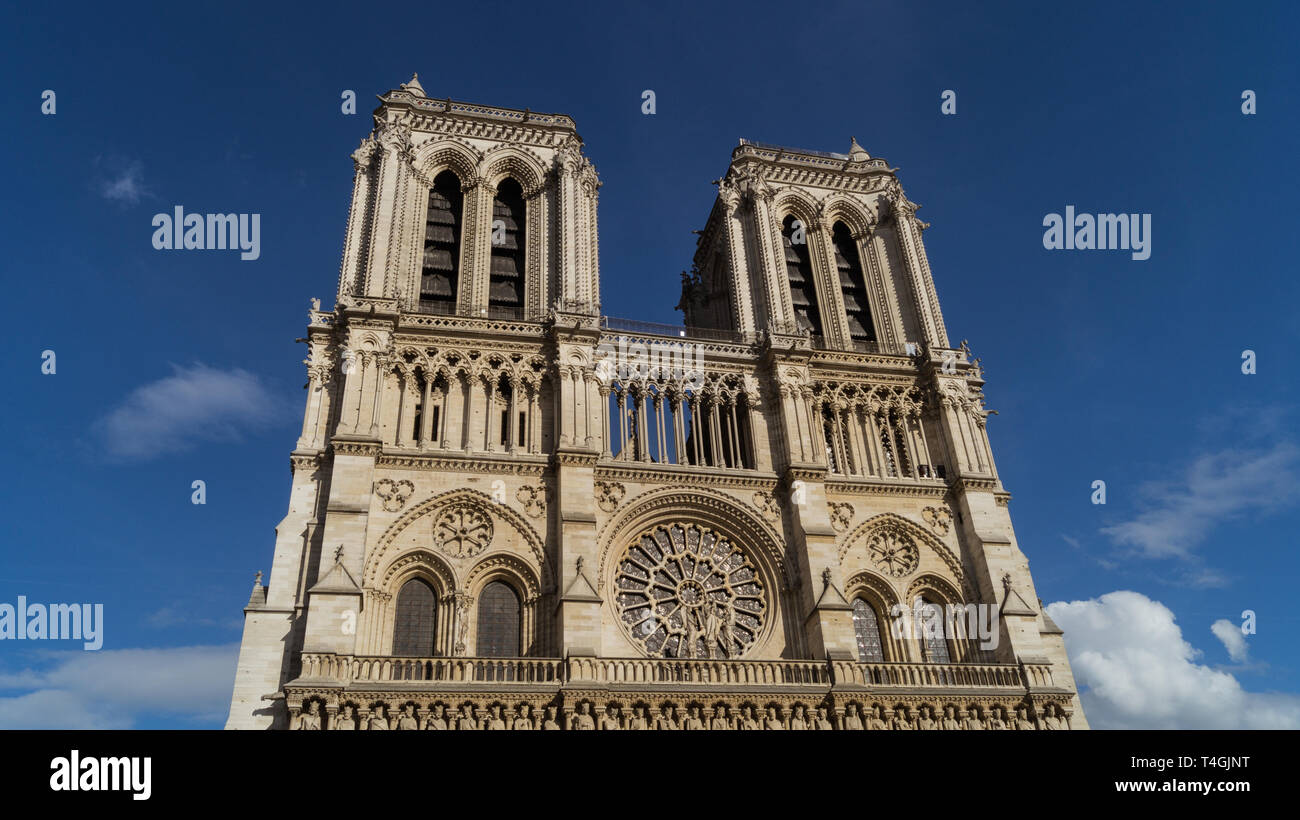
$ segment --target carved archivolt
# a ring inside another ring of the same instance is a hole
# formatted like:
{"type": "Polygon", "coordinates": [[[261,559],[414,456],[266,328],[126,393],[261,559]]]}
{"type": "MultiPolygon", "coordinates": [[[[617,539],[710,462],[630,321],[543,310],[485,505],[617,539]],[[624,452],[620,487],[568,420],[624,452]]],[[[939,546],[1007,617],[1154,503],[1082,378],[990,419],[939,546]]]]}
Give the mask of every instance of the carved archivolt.
{"type": "Polygon", "coordinates": [[[745,545],[761,571],[769,575],[768,581],[784,589],[789,583],[784,557],[784,538],[766,520],[729,495],[707,487],[693,487],[689,489],[663,488],[649,491],[624,504],[621,510],[606,523],[599,536],[600,545],[598,584],[603,586],[612,575],[612,553],[616,548],[620,554],[632,538],[666,519],[690,519],[725,536],[734,543],[745,545]]]}
{"type": "Polygon", "coordinates": [[[390,563],[383,573],[377,591],[393,595],[408,578],[417,575],[432,581],[436,593],[441,600],[453,593],[457,586],[454,570],[440,557],[429,551],[418,550],[402,554],[390,563]]]}
{"type": "Polygon", "coordinates": [[[491,496],[483,492],[466,488],[460,488],[436,495],[410,507],[384,531],[366,559],[362,583],[366,586],[377,587],[377,575],[391,558],[398,538],[413,524],[427,515],[439,515],[444,508],[449,509],[457,505],[466,505],[486,515],[493,524],[493,531],[502,520],[517,531],[540,571],[543,585],[551,583],[552,569],[545,553],[543,541],[524,516],[505,504],[495,503],[491,496]]]}
{"type": "Polygon", "coordinates": [[[467,573],[464,586],[472,597],[476,598],[483,585],[494,579],[505,576],[514,581],[514,585],[526,600],[536,598],[540,593],[540,583],[534,570],[515,555],[508,553],[494,553],[484,557],[467,573]]]}
{"type": "MultiPolygon", "coordinates": [[[[918,564],[900,577],[905,577],[919,566],[919,548],[924,547],[934,552],[945,564],[961,589],[966,587],[966,578],[960,561],[947,546],[916,524],[894,513],[883,513],[864,521],[841,541],[839,553],[842,562],[850,549],[862,545],[869,559],[874,563],[878,560],[870,551],[878,533],[892,533],[897,543],[904,535],[917,549],[918,564]]],[[[899,559],[906,557],[900,554],[899,559]]]]}
{"type": "Polygon", "coordinates": [[[634,644],[653,657],[694,658],[740,658],[758,640],[769,606],[759,574],[746,552],[718,533],[693,523],[676,522],[656,526],[645,532],[628,547],[620,559],[615,580],[617,617],[634,644]]]}
{"type": "Polygon", "coordinates": [[[932,591],[944,599],[943,603],[963,603],[965,599],[961,592],[948,581],[939,576],[931,574],[925,574],[913,580],[908,587],[903,600],[911,601],[928,590],[932,591]]]}

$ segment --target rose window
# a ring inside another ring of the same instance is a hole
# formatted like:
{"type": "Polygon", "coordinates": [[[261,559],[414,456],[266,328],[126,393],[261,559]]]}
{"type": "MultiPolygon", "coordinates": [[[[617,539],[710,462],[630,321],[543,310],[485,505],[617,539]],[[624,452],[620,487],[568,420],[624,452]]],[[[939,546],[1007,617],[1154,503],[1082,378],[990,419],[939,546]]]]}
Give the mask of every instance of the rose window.
{"type": "Polygon", "coordinates": [[[620,619],[632,640],[650,656],[680,658],[739,658],[753,645],[763,625],[767,607],[764,589],[755,567],[746,554],[723,537],[695,524],[659,525],[644,535],[620,558],[615,581],[620,619]]]}
{"type": "Polygon", "coordinates": [[[919,561],[919,552],[914,540],[907,534],[891,530],[882,530],[872,537],[868,545],[868,552],[872,560],[881,571],[895,578],[904,577],[915,570],[919,561]]]}
{"type": "Polygon", "coordinates": [[[460,557],[472,556],[482,551],[491,542],[493,534],[493,526],[491,518],[486,512],[469,505],[455,505],[444,511],[436,518],[434,525],[434,535],[439,547],[453,556],[460,557]]]}

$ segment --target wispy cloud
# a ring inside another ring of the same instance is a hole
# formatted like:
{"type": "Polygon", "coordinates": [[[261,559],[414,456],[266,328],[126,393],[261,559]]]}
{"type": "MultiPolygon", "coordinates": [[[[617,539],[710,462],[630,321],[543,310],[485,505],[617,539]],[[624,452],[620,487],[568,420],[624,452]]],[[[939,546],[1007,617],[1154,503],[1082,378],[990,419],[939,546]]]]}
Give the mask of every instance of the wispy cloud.
{"type": "Polygon", "coordinates": [[[229,708],[239,647],[234,643],[228,645],[148,649],[105,650],[97,652],[42,652],[35,666],[17,670],[0,669],[0,691],[15,693],[0,696],[0,729],[93,729],[132,728],[152,716],[193,723],[197,728],[222,726],[229,708]]]}
{"type": "Polygon", "coordinates": [[[95,428],[110,456],[128,459],[144,459],[167,453],[188,450],[202,442],[217,440],[239,440],[244,432],[262,428],[273,421],[284,407],[254,375],[241,369],[222,370],[197,363],[188,368],[173,365],[172,375],[136,388],[117,406],[96,422],[95,428]]]}
{"type": "MultiPolygon", "coordinates": [[[[1292,442],[1281,442],[1268,449],[1232,449],[1197,456],[1179,481],[1150,481],[1140,487],[1142,510],[1129,520],[1102,529],[1115,543],[1129,547],[1142,557],[1187,559],[1195,557],[1194,551],[1218,525],[1247,513],[1275,510],[1295,501],[1300,495],[1300,478],[1296,473],[1300,450],[1292,442]]],[[[1217,585],[1218,578],[1201,577],[1202,585],[1217,585]]]]}
{"type": "Polygon", "coordinates": [[[136,204],[146,197],[153,195],[144,187],[142,164],[138,161],[131,161],[121,167],[107,179],[100,181],[100,193],[105,199],[124,204],[136,204]]]}
{"type": "MultiPolygon", "coordinates": [[[[1247,692],[1233,674],[1198,662],[1203,654],[1185,639],[1172,611],[1161,603],[1135,591],[1115,591],[1090,600],[1050,603],[1046,608],[1053,620],[1065,631],[1066,647],[1090,726],[1103,729],[1300,729],[1300,694],[1247,692]]],[[[1219,624],[1233,625],[1225,619],[1217,622],[1211,630],[1224,641],[1219,624]]]]}
{"type": "Polygon", "coordinates": [[[1248,656],[1248,645],[1240,624],[1235,623],[1227,619],[1219,619],[1212,624],[1211,631],[1223,644],[1233,662],[1244,663],[1248,656]]]}

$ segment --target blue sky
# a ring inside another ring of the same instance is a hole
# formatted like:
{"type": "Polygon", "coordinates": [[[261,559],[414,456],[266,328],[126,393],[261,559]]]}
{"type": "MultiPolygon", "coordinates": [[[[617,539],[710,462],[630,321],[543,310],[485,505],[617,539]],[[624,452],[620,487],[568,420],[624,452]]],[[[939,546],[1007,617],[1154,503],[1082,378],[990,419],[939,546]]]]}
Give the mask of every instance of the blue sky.
{"type": "Polygon", "coordinates": [[[1241,725],[1237,712],[1300,727],[1300,658],[1292,600],[1300,491],[1295,378],[1290,377],[1297,299],[1294,6],[1090,3],[1063,11],[1039,3],[725,4],[659,3],[562,7],[556,4],[394,4],[360,14],[353,4],[316,3],[307,14],[256,4],[135,8],[78,3],[2,14],[0,102],[5,112],[5,259],[4,466],[0,479],[0,601],[98,602],[105,606],[105,649],[89,654],[59,643],[0,643],[0,726],[219,727],[228,703],[242,610],[256,569],[267,570],[289,490],[288,458],[301,424],[307,298],[332,304],[352,177],[350,153],[369,129],[373,97],[418,73],[430,96],[572,114],[603,182],[600,217],[604,313],[674,323],[679,281],[737,138],[844,152],[851,136],[893,165],[925,222],[927,250],[951,338],[968,340],[985,367],[994,451],[1039,592],[1063,625],[1094,725],[1241,725]],[[190,211],[261,213],[261,256],[153,250],[151,218],[178,205],[190,211]],[[1152,258],[1134,262],[1125,252],[1044,250],[1042,218],[1069,205],[1081,211],[1152,214],[1152,258]],[[1238,623],[1244,609],[1257,613],[1258,632],[1242,640],[1216,621],[1238,623]],[[359,114],[340,113],[342,90],[356,90],[359,114]],[[940,115],[943,90],[957,91],[957,115],[940,115]],[[1107,481],[1107,505],[1089,503],[1095,479],[1107,481]],[[1242,350],[1257,352],[1258,373],[1241,374],[1242,350]],[[57,374],[41,374],[41,351],[56,351],[57,374]],[[190,504],[193,480],[206,481],[207,504],[190,504]],[[656,91],[657,114],[641,114],[642,90],[656,91]],[[1242,90],[1256,92],[1258,114],[1242,115],[1242,90]],[[40,113],[43,89],[57,92],[55,115],[40,113]]]}

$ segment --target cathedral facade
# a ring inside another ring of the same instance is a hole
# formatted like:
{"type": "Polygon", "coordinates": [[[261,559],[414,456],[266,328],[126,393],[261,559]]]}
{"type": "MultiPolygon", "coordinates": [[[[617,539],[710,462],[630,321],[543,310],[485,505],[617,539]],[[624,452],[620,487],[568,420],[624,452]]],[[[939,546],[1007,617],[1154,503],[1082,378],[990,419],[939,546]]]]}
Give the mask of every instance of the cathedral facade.
{"type": "Polygon", "coordinates": [[[682,327],[616,319],[601,315],[597,202],[600,183],[570,117],[429,98],[416,78],[381,97],[373,131],[353,155],[355,178],[334,308],[310,310],[307,397],[287,516],[278,524],[269,584],[257,580],[247,607],[228,728],[520,730],[571,729],[1086,729],[1061,631],[1044,612],[1015,536],[988,440],[979,363],[948,338],[915,211],[891,168],[854,142],[844,155],[741,142],[735,149],[681,288],[682,327]]]}

